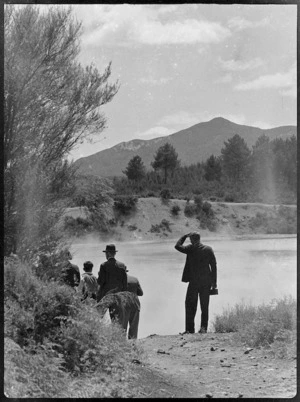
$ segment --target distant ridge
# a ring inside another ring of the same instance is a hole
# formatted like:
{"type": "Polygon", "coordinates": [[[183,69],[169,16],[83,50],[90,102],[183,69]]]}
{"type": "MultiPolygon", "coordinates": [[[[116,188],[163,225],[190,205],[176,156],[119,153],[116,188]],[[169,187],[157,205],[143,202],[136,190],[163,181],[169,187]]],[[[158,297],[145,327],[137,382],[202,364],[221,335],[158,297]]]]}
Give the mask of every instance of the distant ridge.
{"type": "Polygon", "coordinates": [[[250,148],[254,145],[258,137],[264,133],[272,140],[279,137],[284,138],[297,134],[296,126],[283,126],[267,129],[237,124],[221,117],[217,117],[207,122],[202,122],[169,135],[149,140],[143,140],[137,139],[126,142],[122,142],[112,147],[83,158],[78,159],[75,163],[81,173],[88,173],[103,177],[116,176],[123,176],[122,172],[126,167],[129,161],[133,156],[138,155],[141,157],[146,167],[150,168],[150,163],[154,160],[154,155],[159,147],[167,142],[171,143],[175,148],[181,161],[181,165],[189,165],[204,161],[212,154],[216,156],[220,155],[221,150],[224,146],[224,142],[234,135],[239,134],[246,142],[250,148]]]}

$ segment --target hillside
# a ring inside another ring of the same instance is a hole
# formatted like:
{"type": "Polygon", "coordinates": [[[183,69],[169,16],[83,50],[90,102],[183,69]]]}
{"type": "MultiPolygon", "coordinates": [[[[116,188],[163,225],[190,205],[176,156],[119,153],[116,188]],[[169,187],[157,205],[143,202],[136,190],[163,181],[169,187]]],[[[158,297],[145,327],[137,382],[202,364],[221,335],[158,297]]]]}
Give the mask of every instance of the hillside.
{"type": "Polygon", "coordinates": [[[127,142],[123,142],[111,148],[99,152],[84,158],[78,159],[75,163],[81,173],[92,173],[92,174],[105,177],[122,175],[122,172],[126,167],[129,161],[133,156],[138,155],[141,157],[146,167],[149,168],[155,153],[160,146],[167,142],[171,143],[175,147],[182,165],[188,165],[204,161],[211,155],[219,156],[225,142],[234,135],[237,134],[244,138],[250,148],[256,141],[258,137],[264,133],[272,140],[277,137],[281,137],[285,138],[292,135],[296,135],[296,126],[285,126],[269,129],[265,129],[237,124],[223,118],[219,117],[206,122],[199,123],[191,127],[177,132],[168,136],[156,138],[151,140],[134,140],[127,142]]]}
{"type": "MultiPolygon", "coordinates": [[[[210,202],[217,222],[217,229],[214,233],[209,230],[201,228],[199,222],[195,216],[191,217],[185,217],[184,210],[187,201],[173,199],[164,204],[161,199],[154,197],[148,198],[139,198],[135,210],[128,215],[122,215],[116,216],[113,211],[112,205],[105,205],[105,214],[108,219],[114,219],[116,223],[112,225],[110,233],[101,235],[102,239],[108,238],[113,241],[153,240],[163,238],[175,239],[188,232],[198,230],[205,236],[234,236],[270,233],[267,229],[268,225],[266,222],[272,220],[273,223],[271,227],[276,229],[275,233],[296,233],[296,219],[297,210],[296,205],[289,205],[284,207],[285,214],[289,214],[291,219],[295,224],[291,225],[294,229],[290,231],[285,230],[285,224],[282,225],[281,218],[285,221],[279,206],[255,203],[240,203],[210,202]],[[181,208],[177,216],[172,216],[171,209],[173,205],[177,205],[181,208]]],[[[79,216],[86,217],[86,213],[84,209],[78,208],[69,208],[66,214],[76,218],[79,216]]]]}

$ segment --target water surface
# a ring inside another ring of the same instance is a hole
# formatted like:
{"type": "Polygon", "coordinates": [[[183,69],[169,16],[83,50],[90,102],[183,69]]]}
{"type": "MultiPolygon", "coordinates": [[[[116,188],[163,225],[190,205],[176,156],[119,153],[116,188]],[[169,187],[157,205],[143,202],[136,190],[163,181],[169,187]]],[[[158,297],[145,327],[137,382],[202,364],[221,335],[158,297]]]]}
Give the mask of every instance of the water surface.
{"type": "MultiPolygon", "coordinates": [[[[203,239],[203,243],[213,246],[217,261],[219,295],[210,297],[210,315],[209,330],[213,330],[212,325],[215,315],[222,313],[223,309],[242,302],[254,305],[291,295],[296,299],[297,264],[296,259],[296,236],[283,236],[269,237],[264,238],[254,238],[234,240],[219,238],[203,239]]],[[[130,275],[137,276],[145,293],[141,298],[141,312],[139,330],[139,339],[155,333],[161,335],[176,334],[184,330],[184,303],[187,284],[180,281],[186,256],[174,249],[176,241],[164,240],[149,242],[121,242],[116,244],[118,250],[117,258],[126,264],[130,275]]],[[[82,272],[83,261],[90,260],[94,263],[94,273],[97,277],[100,264],[105,261],[105,243],[91,241],[73,244],[74,257],[73,262],[78,264],[82,272]]],[[[197,328],[200,322],[199,305],[195,322],[197,328]]]]}

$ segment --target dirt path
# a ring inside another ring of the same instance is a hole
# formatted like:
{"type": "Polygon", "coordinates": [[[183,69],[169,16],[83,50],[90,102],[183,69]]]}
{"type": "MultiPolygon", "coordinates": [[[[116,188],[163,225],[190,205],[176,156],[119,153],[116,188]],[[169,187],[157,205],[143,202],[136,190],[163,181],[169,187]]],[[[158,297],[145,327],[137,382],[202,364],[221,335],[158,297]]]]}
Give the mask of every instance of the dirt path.
{"type": "Polygon", "coordinates": [[[234,334],[216,334],[212,333],[198,334],[161,336],[153,335],[138,341],[145,352],[145,359],[137,368],[138,382],[142,390],[138,397],[163,398],[293,398],[296,394],[296,358],[282,359],[274,358],[268,351],[261,349],[253,349],[247,348],[236,341],[234,334]]]}

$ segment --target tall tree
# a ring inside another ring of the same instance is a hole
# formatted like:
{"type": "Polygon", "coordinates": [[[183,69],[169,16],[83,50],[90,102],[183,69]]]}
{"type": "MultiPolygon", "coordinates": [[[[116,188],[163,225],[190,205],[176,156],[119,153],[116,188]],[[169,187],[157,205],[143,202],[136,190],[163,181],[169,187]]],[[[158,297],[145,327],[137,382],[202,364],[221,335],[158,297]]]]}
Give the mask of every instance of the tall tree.
{"type": "Polygon", "coordinates": [[[249,165],[251,152],[248,147],[244,139],[237,134],[232,137],[228,139],[230,140],[224,142],[224,146],[221,150],[222,160],[223,169],[228,178],[234,181],[240,182],[248,176],[249,172],[249,165]]]}
{"type": "Polygon", "coordinates": [[[274,154],[274,172],[279,183],[286,183],[293,192],[296,192],[297,180],[297,139],[295,135],[285,139],[277,138],[272,141],[272,147],[274,154]]]}
{"type": "Polygon", "coordinates": [[[204,165],[204,169],[205,173],[204,176],[207,181],[211,181],[215,180],[219,181],[220,180],[222,171],[220,158],[216,157],[212,154],[207,160],[205,164],[204,165]]]}
{"type": "MultiPolygon", "coordinates": [[[[71,10],[57,6],[50,6],[43,12],[36,5],[6,5],[4,23],[5,36],[4,59],[4,148],[5,208],[5,226],[11,230],[12,243],[5,252],[17,252],[21,242],[28,242],[28,225],[40,228],[42,210],[45,204],[49,204],[51,184],[60,173],[59,167],[67,167],[61,162],[73,148],[77,144],[90,134],[99,133],[105,128],[106,118],[100,110],[101,106],[112,100],[118,89],[118,83],[112,84],[108,82],[111,72],[110,63],[102,74],[93,66],[82,67],[76,60],[79,50],[79,42],[82,25],[73,19],[71,10]],[[28,194],[40,195],[38,204],[41,208],[34,207],[28,194]]],[[[36,229],[37,240],[42,237],[36,229]]]]}
{"type": "Polygon", "coordinates": [[[140,156],[136,155],[129,161],[127,166],[125,170],[123,172],[127,177],[129,180],[138,181],[145,177],[146,171],[145,166],[140,156]]]}
{"type": "Polygon", "coordinates": [[[168,172],[173,172],[176,168],[180,166],[180,162],[178,158],[178,155],[175,149],[171,144],[167,142],[158,149],[154,157],[154,161],[150,165],[155,169],[153,170],[162,169],[164,173],[164,182],[166,185],[167,181],[167,176],[168,172]]]}

